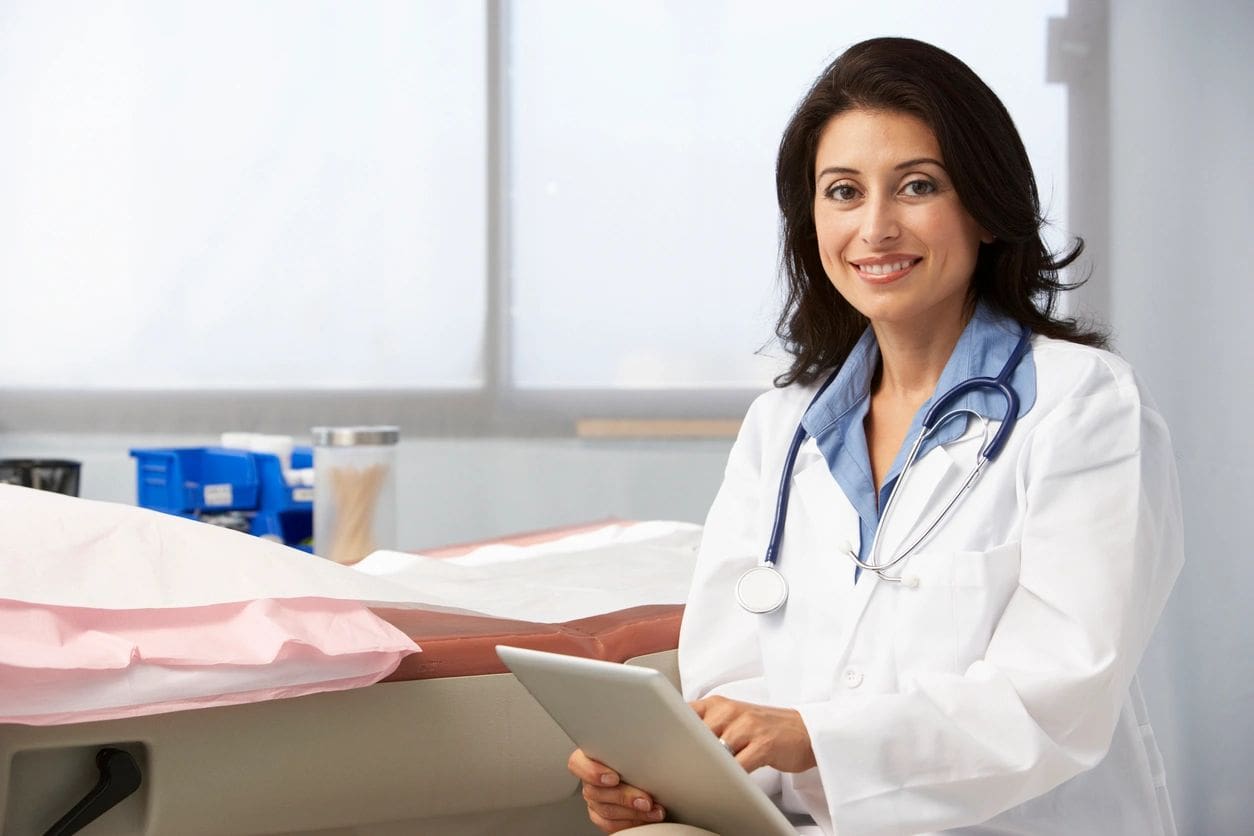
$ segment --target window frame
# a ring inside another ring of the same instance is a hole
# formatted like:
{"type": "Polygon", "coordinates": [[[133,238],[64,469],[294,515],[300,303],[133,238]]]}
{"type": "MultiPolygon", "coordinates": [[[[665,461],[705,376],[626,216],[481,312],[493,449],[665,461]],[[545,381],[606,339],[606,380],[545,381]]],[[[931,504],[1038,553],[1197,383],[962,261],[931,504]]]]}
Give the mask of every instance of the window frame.
{"type": "MultiPolygon", "coordinates": [[[[510,0],[484,0],[486,7],[486,284],[483,379],[478,387],[451,389],[338,389],[70,390],[51,388],[0,388],[0,432],[216,433],[234,429],[304,434],[311,424],[397,424],[406,437],[580,437],[587,419],[620,419],[635,426],[619,433],[626,437],[643,435],[720,437],[730,435],[760,388],[519,389],[511,378],[509,210],[506,198],[510,175],[508,55],[510,0]],[[669,429],[640,430],[640,421],[663,421],[669,429]]],[[[1069,183],[1073,220],[1083,213],[1090,253],[1104,248],[1108,200],[1105,179],[1090,176],[1107,160],[1108,137],[1106,20],[1105,1],[1099,13],[1048,19],[1046,29],[1049,40],[1047,80],[1068,85],[1069,183]],[[1075,53],[1077,38],[1092,47],[1079,71],[1061,70],[1075,53]]],[[[1094,281],[1085,293],[1099,299],[1104,281],[1094,281]]]]}

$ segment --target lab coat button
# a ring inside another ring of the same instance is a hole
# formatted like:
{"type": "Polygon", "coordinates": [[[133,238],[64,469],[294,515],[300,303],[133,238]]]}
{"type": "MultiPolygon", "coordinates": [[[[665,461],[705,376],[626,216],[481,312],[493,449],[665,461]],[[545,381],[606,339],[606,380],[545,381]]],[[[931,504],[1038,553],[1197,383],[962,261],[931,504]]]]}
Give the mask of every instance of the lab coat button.
{"type": "Polygon", "coordinates": [[[864,676],[861,672],[853,668],[849,668],[844,671],[844,683],[847,688],[857,688],[862,684],[864,676]]]}

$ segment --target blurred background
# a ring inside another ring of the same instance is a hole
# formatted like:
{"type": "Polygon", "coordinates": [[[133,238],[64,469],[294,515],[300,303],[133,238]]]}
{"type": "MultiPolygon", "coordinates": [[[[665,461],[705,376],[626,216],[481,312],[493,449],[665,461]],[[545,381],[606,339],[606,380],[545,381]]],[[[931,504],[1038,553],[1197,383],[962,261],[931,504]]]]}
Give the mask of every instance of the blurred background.
{"type": "Polygon", "coordinates": [[[1254,762],[1254,634],[1247,606],[1254,570],[1238,532],[1254,505],[1252,446],[1237,431],[1250,405],[1254,168],[1251,163],[1254,5],[1244,0],[1089,0],[828,2],[317,2],[0,0],[0,456],[82,461],[81,496],[134,503],[136,465],[129,448],[215,444],[223,431],[291,434],[305,444],[314,425],[397,424],[398,543],[412,549],[605,518],[703,520],[744,408],[782,366],[771,336],[779,298],[773,156],[786,119],[815,76],[847,45],[878,34],[920,37],[952,51],[983,77],[1010,108],[1034,162],[1054,246],[1083,235],[1088,251],[1070,277],[1091,279],[1066,302],[1070,312],[1109,324],[1116,349],[1136,366],[1172,426],[1184,493],[1189,559],[1142,669],[1165,756],[1181,834],[1245,834],[1254,829],[1249,774],[1254,762]]]}

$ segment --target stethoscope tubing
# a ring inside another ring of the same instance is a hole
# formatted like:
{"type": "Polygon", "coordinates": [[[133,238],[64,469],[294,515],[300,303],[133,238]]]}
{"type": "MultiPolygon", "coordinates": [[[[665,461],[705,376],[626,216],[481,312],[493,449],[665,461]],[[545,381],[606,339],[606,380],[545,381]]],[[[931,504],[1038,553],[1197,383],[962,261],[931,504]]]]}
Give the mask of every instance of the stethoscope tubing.
{"type": "MultiPolygon", "coordinates": [[[[975,377],[961,382],[945,393],[925,413],[920,431],[914,441],[880,516],[867,560],[863,561],[851,548],[847,554],[858,567],[891,582],[901,582],[903,577],[886,574],[914,552],[936,529],[974,484],[984,467],[1001,453],[1017,422],[1021,402],[1009,381],[1030,347],[1031,332],[1025,327],[1014,349],[997,377],[975,377]],[[924,442],[950,420],[961,415],[971,415],[983,422],[986,441],[982,446],[975,465],[963,483],[917,537],[885,562],[878,561],[880,538],[902,488],[924,442]],[[967,408],[950,409],[951,405],[972,391],[992,390],[1002,395],[1006,403],[1005,416],[992,438],[988,440],[988,419],[967,408]]],[[[762,562],[742,575],[737,587],[737,596],[743,606],[752,612],[770,612],[782,606],[787,596],[787,587],[777,568],[787,514],[793,472],[800,448],[809,436],[804,426],[800,423],[791,441],[782,471],[770,539],[762,562]],[[776,576],[770,583],[778,585],[778,601],[751,607],[740,589],[753,574],[761,576],[764,571],[776,576]]],[[[812,407],[836,378],[838,370],[830,375],[812,399],[812,407]]]]}

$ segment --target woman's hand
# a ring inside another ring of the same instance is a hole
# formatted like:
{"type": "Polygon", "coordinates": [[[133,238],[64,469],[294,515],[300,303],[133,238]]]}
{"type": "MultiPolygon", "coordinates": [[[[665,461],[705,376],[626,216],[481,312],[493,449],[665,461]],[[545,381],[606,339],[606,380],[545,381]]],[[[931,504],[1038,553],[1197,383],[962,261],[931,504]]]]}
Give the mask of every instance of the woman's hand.
{"type": "Polygon", "coordinates": [[[590,821],[604,832],[608,834],[645,824],[657,823],[664,819],[665,811],[643,790],[621,782],[620,776],[613,770],[603,764],[588,757],[579,749],[575,749],[568,761],[568,768],[582,783],[582,794],[587,805],[590,821]]]}
{"type": "Polygon", "coordinates": [[[704,722],[730,750],[748,773],[762,766],[770,766],[782,772],[793,773],[801,772],[817,766],[808,732],[799,713],[795,710],[756,705],[716,696],[694,701],[691,705],[704,722]]]}

